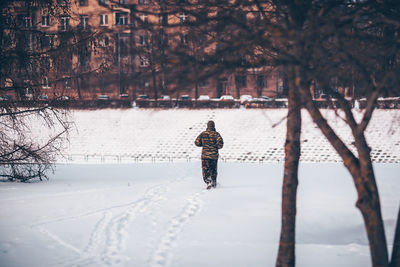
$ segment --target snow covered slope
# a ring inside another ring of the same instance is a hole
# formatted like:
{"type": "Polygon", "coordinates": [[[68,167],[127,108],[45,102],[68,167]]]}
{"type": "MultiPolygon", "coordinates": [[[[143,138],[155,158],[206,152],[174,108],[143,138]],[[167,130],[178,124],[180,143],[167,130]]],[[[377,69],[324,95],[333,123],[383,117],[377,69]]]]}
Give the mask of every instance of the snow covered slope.
{"type": "MultiPolygon", "coordinates": [[[[282,162],[284,155],[283,145],[285,139],[286,123],[284,119],[287,113],[287,109],[266,109],[262,110],[228,109],[193,110],[175,109],[158,110],[144,109],[112,110],[107,109],[92,111],[74,111],[72,117],[76,127],[71,133],[69,146],[66,152],[69,161],[76,162],[123,162],[146,161],[171,161],[200,159],[200,148],[195,147],[194,140],[205,128],[207,121],[211,119],[215,121],[217,130],[224,138],[225,146],[220,152],[222,160],[232,162],[282,162]]],[[[372,149],[372,158],[374,162],[400,162],[400,110],[376,110],[367,131],[367,139],[372,149]]],[[[341,161],[319,130],[311,120],[308,114],[304,111],[303,116],[302,143],[302,162],[337,162],[341,161]]],[[[350,131],[343,120],[335,116],[334,110],[323,110],[325,116],[335,129],[337,134],[342,137],[351,149],[353,149],[350,131]]],[[[66,162],[61,157],[58,162],[66,162]]],[[[361,117],[361,113],[356,113],[357,117],[361,117]]]]}
{"type": "MultiPolygon", "coordinates": [[[[163,163],[60,165],[51,180],[38,183],[0,183],[0,266],[12,267],[83,266],[120,266],[153,267],[160,266],[189,267],[221,266],[240,267],[274,266],[279,241],[282,164],[272,163],[263,164],[223,163],[219,165],[219,188],[205,191],[199,162],[185,163],[163,163]]],[[[340,163],[303,163],[300,167],[300,179],[298,199],[296,262],[298,267],[320,266],[329,267],[370,267],[369,251],[361,215],[354,205],[356,196],[352,179],[340,163]]],[[[400,185],[398,174],[400,170],[400,164],[376,164],[375,168],[381,197],[383,215],[389,245],[393,242],[395,219],[398,210],[400,185]]]]}

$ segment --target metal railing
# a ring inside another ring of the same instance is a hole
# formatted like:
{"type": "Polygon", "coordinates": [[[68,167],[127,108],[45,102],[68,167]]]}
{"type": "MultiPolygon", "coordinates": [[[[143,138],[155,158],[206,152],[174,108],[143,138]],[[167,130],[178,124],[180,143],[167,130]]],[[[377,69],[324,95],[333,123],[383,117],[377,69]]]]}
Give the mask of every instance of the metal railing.
{"type": "MultiPolygon", "coordinates": [[[[69,154],[59,159],[58,158],[57,163],[131,163],[161,163],[165,162],[169,163],[182,162],[197,162],[201,161],[201,156],[181,156],[159,155],[153,155],[149,154],[145,155],[110,154],[69,154]]],[[[257,157],[249,158],[238,156],[240,157],[234,157],[220,156],[219,158],[220,162],[252,163],[257,163],[261,164],[268,163],[284,163],[284,156],[275,155],[270,157],[257,157]]],[[[343,161],[338,157],[331,157],[323,159],[316,157],[305,156],[300,158],[301,163],[340,163],[343,161]]],[[[372,154],[371,158],[374,163],[400,163],[400,156],[391,155],[391,157],[372,154]]]]}

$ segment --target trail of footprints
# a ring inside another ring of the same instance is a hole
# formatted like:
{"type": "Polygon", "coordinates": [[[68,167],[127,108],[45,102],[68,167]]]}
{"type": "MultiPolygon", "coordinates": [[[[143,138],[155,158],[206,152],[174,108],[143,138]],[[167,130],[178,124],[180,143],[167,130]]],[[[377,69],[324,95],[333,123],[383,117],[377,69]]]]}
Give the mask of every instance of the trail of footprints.
{"type": "MultiPolygon", "coordinates": [[[[69,267],[76,266],[124,266],[130,258],[125,252],[127,247],[126,246],[129,236],[129,228],[134,219],[138,214],[145,213],[149,216],[153,230],[152,235],[156,234],[157,219],[153,212],[159,208],[158,204],[162,201],[166,200],[164,196],[169,190],[171,185],[183,179],[182,177],[164,184],[158,185],[147,190],[141,198],[133,202],[121,207],[120,205],[103,211],[102,216],[93,228],[86,246],[81,251],[50,232],[42,225],[37,229],[48,236],[60,245],[75,252],[76,256],[72,258],[62,260],[53,266],[69,267]]],[[[162,236],[160,241],[156,236],[149,237],[148,242],[152,252],[148,261],[149,266],[169,266],[172,259],[172,251],[184,226],[191,218],[197,214],[202,205],[201,195],[207,191],[203,190],[187,198],[183,209],[170,221],[167,230],[162,236]]]]}
{"type": "Polygon", "coordinates": [[[206,190],[202,190],[202,191],[187,199],[187,202],[180,214],[174,218],[173,218],[167,231],[160,241],[158,246],[156,247],[155,251],[150,260],[149,266],[155,267],[168,266],[170,265],[172,259],[172,255],[171,251],[176,243],[179,235],[183,228],[183,226],[191,217],[195,216],[200,209],[202,205],[202,201],[200,197],[206,190]]]}

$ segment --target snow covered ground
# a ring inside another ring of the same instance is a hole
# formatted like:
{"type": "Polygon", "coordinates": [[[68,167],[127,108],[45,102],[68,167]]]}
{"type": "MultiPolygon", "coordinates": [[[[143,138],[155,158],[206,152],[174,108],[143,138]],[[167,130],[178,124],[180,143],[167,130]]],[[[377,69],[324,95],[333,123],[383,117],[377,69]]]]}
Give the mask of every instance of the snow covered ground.
{"type": "MultiPolygon", "coordinates": [[[[245,163],[220,163],[219,168],[219,187],[211,191],[204,190],[199,162],[185,163],[163,163],[59,165],[54,176],[48,181],[23,184],[0,182],[0,266],[217,266],[273,266],[276,256],[280,227],[280,203],[283,165],[278,163],[255,164],[245,163]]],[[[302,163],[300,170],[297,227],[297,267],[318,266],[370,266],[369,252],[361,215],[354,206],[356,197],[353,183],[348,173],[339,163],[302,163]]],[[[399,164],[375,164],[389,245],[393,242],[394,226],[400,199],[399,164]]]]}
{"type": "MultiPolygon", "coordinates": [[[[67,158],[58,158],[59,165],[49,181],[25,183],[0,182],[0,266],[195,266],[274,266],[279,241],[283,150],[286,122],[278,123],[285,117],[287,110],[153,110],[129,109],[121,110],[76,111],[71,115],[75,123],[66,152],[67,158]],[[194,139],[204,128],[208,119],[213,119],[225,142],[219,165],[219,185],[215,190],[207,191],[201,178],[200,149],[194,146],[194,139]]],[[[305,112],[303,117],[302,152],[298,198],[297,237],[297,267],[370,266],[369,252],[361,215],[355,207],[356,195],[351,178],[340,162],[339,158],[305,112]]],[[[388,242],[392,245],[396,218],[400,200],[400,134],[398,110],[377,110],[367,130],[367,138],[371,147],[380,195],[388,242]]],[[[350,134],[343,121],[334,116],[333,111],[325,110],[325,115],[350,147],[352,142],[350,134]]],[[[46,135],[45,129],[33,121],[38,138],[46,135]]]]}
{"type": "MultiPolygon", "coordinates": [[[[110,109],[93,111],[73,111],[72,118],[75,123],[75,127],[70,136],[70,144],[66,151],[67,159],[60,158],[58,162],[105,162],[172,161],[183,160],[188,161],[199,159],[200,151],[194,144],[194,140],[205,128],[207,122],[210,118],[216,122],[216,127],[224,139],[225,146],[220,152],[222,160],[233,162],[282,162],[284,155],[283,145],[285,140],[286,124],[285,117],[287,113],[287,109],[265,109],[261,110],[231,109],[211,109],[195,110],[173,109],[160,110],[144,109],[110,110],[110,109]]],[[[372,158],[374,162],[393,162],[400,163],[400,110],[376,110],[366,133],[367,139],[372,149],[372,158]]],[[[342,161],[309,117],[307,112],[303,112],[302,144],[302,162],[337,162],[342,161]]],[[[337,134],[343,138],[348,146],[353,149],[350,131],[342,119],[338,118],[332,110],[323,110],[326,117],[335,128],[337,134]]],[[[360,117],[361,113],[356,112],[356,117],[360,117]]],[[[39,134],[43,134],[43,130],[39,128],[39,134]]]]}

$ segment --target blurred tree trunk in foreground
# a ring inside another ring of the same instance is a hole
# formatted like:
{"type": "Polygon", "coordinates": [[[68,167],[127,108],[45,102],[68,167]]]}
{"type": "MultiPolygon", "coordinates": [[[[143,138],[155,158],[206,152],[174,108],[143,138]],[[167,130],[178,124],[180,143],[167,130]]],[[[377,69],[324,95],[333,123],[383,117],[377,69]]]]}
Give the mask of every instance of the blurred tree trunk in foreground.
{"type": "MultiPolygon", "coordinates": [[[[291,83],[289,85],[288,109],[287,122],[287,128],[285,146],[285,158],[284,173],[282,191],[282,205],[281,228],[279,248],[278,257],[276,262],[276,266],[283,267],[295,266],[295,230],[296,212],[297,206],[296,201],[297,197],[298,175],[298,168],[300,156],[301,116],[301,107],[298,94],[295,84],[291,83]]],[[[294,67],[289,67],[288,74],[291,78],[294,74],[294,67]]],[[[288,81],[293,82],[292,78],[288,81]]]]}
{"type": "Polygon", "coordinates": [[[396,267],[400,266],[400,207],[399,210],[397,219],[397,223],[395,231],[395,235],[393,244],[392,255],[390,265],[390,267],[396,267]]]}

